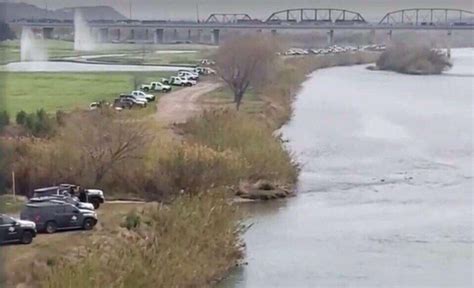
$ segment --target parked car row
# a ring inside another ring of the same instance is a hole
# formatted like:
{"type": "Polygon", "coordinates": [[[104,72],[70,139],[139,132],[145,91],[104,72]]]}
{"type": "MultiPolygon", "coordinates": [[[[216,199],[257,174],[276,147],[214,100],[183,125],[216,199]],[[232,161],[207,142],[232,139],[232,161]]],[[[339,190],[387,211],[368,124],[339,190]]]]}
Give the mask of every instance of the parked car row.
{"type": "Polygon", "coordinates": [[[364,51],[384,51],[387,47],[384,45],[379,45],[353,46],[345,46],[345,47],[334,45],[329,47],[321,49],[310,49],[292,48],[288,50],[283,53],[280,53],[280,55],[290,56],[307,55],[313,54],[314,55],[322,55],[335,54],[351,52],[364,51]]]}
{"type": "Polygon", "coordinates": [[[212,66],[216,64],[215,61],[208,59],[202,59],[200,62],[201,65],[206,66],[212,66]]]}
{"type": "Polygon", "coordinates": [[[111,103],[103,101],[90,103],[89,110],[95,110],[105,106],[114,108],[115,110],[131,109],[135,107],[141,108],[145,108],[150,102],[155,101],[156,97],[155,95],[149,93],[160,92],[167,93],[172,91],[172,86],[190,87],[196,85],[201,75],[211,75],[216,74],[216,71],[208,67],[196,67],[194,68],[182,69],[178,71],[176,75],[169,78],[162,78],[161,81],[153,81],[148,84],[143,84],[138,87],[139,90],[132,91],[129,93],[121,94],[111,103]]]}
{"type": "MultiPolygon", "coordinates": [[[[160,83],[164,83],[164,85],[177,86],[188,87],[196,85],[202,75],[212,75],[217,73],[213,69],[206,67],[196,67],[192,69],[182,69],[178,71],[176,75],[169,78],[162,78],[160,83]]],[[[149,86],[143,86],[142,84],[142,88],[146,88],[149,86]]]]}
{"type": "Polygon", "coordinates": [[[94,189],[85,189],[77,185],[69,184],[62,184],[57,186],[35,189],[33,195],[25,205],[20,214],[19,219],[0,213],[0,244],[9,243],[15,243],[30,244],[36,236],[38,232],[43,232],[51,234],[61,230],[68,230],[79,229],[90,230],[94,228],[98,221],[97,213],[95,212],[105,200],[104,194],[102,190],[94,189]]]}

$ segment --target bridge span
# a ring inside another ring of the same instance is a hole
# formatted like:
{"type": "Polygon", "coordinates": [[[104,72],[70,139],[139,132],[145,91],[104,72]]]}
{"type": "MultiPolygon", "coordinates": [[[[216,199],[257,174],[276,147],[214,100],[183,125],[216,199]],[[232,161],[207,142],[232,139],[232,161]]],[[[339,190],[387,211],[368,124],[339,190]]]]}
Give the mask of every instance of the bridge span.
{"type": "MultiPolygon", "coordinates": [[[[390,38],[394,30],[406,30],[446,31],[449,37],[453,31],[474,31],[474,13],[470,11],[445,8],[422,8],[408,9],[389,12],[378,22],[369,22],[358,12],[341,9],[325,8],[300,8],[278,11],[273,13],[265,20],[254,19],[250,15],[241,13],[230,14],[218,13],[211,14],[205,21],[178,21],[144,20],[98,21],[91,21],[87,23],[90,29],[98,31],[97,36],[99,42],[106,42],[111,40],[109,31],[118,31],[116,34],[120,41],[120,29],[130,29],[133,38],[136,30],[145,30],[147,38],[151,29],[154,43],[163,43],[165,30],[173,30],[177,35],[177,29],[187,29],[190,38],[191,31],[196,31],[200,36],[203,31],[210,31],[212,36],[212,43],[219,44],[220,30],[244,30],[260,32],[264,30],[269,30],[275,35],[277,31],[292,30],[300,31],[323,30],[328,32],[328,44],[333,43],[334,33],[338,30],[364,30],[369,31],[373,34],[379,30],[386,31],[390,38]]],[[[59,28],[74,28],[74,21],[63,21],[52,19],[31,20],[23,19],[10,23],[27,28],[42,29],[44,38],[51,37],[53,30],[59,28]]]]}

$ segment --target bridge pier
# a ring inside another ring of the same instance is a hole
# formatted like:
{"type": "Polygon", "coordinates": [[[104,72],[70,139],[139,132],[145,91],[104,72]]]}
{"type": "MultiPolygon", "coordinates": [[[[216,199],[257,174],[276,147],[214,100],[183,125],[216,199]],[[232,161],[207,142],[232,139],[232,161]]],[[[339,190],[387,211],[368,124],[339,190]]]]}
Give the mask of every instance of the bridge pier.
{"type": "Polygon", "coordinates": [[[43,39],[52,39],[53,32],[54,28],[50,27],[46,27],[42,28],[42,35],[43,39]]]}
{"type": "Polygon", "coordinates": [[[121,39],[121,30],[119,27],[116,31],[116,39],[119,43],[121,39]]]}
{"type": "Polygon", "coordinates": [[[100,28],[98,32],[98,42],[100,43],[104,43],[108,42],[109,35],[109,31],[108,28],[100,28]]]}
{"type": "Polygon", "coordinates": [[[156,29],[154,35],[154,43],[157,44],[162,44],[164,39],[164,29],[156,29]]]}
{"type": "Polygon", "coordinates": [[[389,42],[393,41],[392,40],[393,34],[393,30],[389,30],[388,33],[387,32],[389,42]]]}
{"type": "Polygon", "coordinates": [[[334,30],[329,30],[327,33],[327,44],[328,46],[332,46],[334,43],[334,30]]]}
{"type": "Polygon", "coordinates": [[[214,45],[219,45],[220,37],[220,30],[218,29],[214,29],[212,32],[212,41],[214,45]]]}
{"type": "Polygon", "coordinates": [[[188,33],[187,38],[188,41],[191,41],[192,37],[192,34],[191,29],[188,29],[188,33]]]}
{"type": "Polygon", "coordinates": [[[134,40],[135,38],[135,29],[132,28],[130,31],[130,40],[134,40]]]}
{"type": "Polygon", "coordinates": [[[271,30],[271,35],[273,36],[277,36],[278,33],[276,29],[272,29],[274,30],[271,30]]]}
{"type": "Polygon", "coordinates": [[[202,34],[203,30],[202,29],[198,29],[197,32],[197,43],[202,43],[202,34]]]}
{"type": "Polygon", "coordinates": [[[452,32],[450,29],[447,33],[447,42],[446,40],[447,56],[449,58],[451,58],[451,44],[452,32]]]}
{"type": "Polygon", "coordinates": [[[376,44],[376,32],[373,28],[371,31],[370,29],[369,40],[369,44],[376,44]]]}
{"type": "Polygon", "coordinates": [[[173,39],[174,41],[178,40],[179,35],[178,34],[178,30],[176,29],[174,29],[173,34],[173,39]]]}

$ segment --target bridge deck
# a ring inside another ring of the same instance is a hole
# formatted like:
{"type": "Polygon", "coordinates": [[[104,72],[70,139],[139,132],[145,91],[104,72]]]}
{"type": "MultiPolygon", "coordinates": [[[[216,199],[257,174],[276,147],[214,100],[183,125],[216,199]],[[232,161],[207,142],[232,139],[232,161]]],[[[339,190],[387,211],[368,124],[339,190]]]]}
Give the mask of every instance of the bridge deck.
{"type": "MultiPolygon", "coordinates": [[[[284,24],[270,24],[266,23],[258,24],[254,23],[250,24],[240,23],[190,23],[168,22],[162,23],[89,23],[90,27],[95,28],[108,28],[112,29],[116,28],[135,29],[202,29],[242,29],[265,30],[451,30],[474,30],[474,25],[407,25],[367,24],[316,24],[312,23],[284,24]]],[[[55,23],[33,22],[14,22],[13,24],[29,27],[46,28],[58,28],[69,27],[73,28],[74,23],[55,23]]]]}

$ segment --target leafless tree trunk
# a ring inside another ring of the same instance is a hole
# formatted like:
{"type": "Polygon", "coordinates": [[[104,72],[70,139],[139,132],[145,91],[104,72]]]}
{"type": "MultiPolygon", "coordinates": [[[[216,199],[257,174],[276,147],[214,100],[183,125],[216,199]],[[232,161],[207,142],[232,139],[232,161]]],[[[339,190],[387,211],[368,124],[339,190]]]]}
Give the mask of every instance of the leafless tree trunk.
{"type": "Polygon", "coordinates": [[[275,42],[268,38],[261,35],[245,35],[234,37],[228,40],[221,45],[218,50],[216,59],[218,72],[220,76],[227,84],[234,94],[234,101],[236,105],[236,109],[239,110],[244,95],[250,86],[258,85],[259,81],[265,81],[266,77],[269,75],[275,61],[277,48],[275,42]]]}

